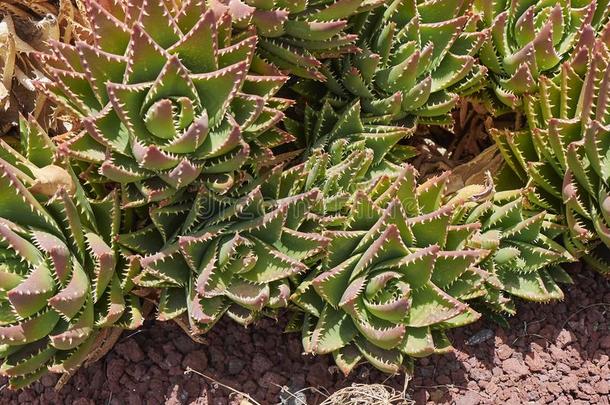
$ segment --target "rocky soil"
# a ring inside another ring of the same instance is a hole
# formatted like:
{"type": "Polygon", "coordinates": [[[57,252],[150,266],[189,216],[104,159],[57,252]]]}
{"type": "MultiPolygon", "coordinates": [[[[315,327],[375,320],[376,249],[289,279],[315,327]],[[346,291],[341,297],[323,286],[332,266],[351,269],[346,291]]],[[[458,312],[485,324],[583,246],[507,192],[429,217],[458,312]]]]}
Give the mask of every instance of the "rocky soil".
{"type": "MultiPolygon", "coordinates": [[[[239,404],[241,396],[223,386],[248,394],[261,404],[275,404],[300,390],[310,404],[319,403],[330,393],[353,383],[383,383],[402,390],[405,380],[404,376],[388,377],[367,366],[362,366],[347,379],[338,373],[329,357],[307,357],[302,355],[299,335],[282,333],[283,321],[263,320],[253,328],[245,329],[226,319],[206,336],[207,345],[194,344],[174,323],[149,322],[138,332],[126,332],[113,350],[101,361],[77,373],[59,393],[52,389],[58,377],[47,376],[27,390],[13,391],[3,387],[0,393],[0,403],[39,404],[239,404]],[[206,375],[184,372],[189,367],[206,375]]],[[[504,329],[486,321],[453,332],[454,353],[443,356],[433,356],[418,361],[415,374],[408,384],[408,394],[418,403],[457,403],[461,405],[499,403],[610,404],[610,282],[588,271],[576,269],[572,273],[576,284],[565,287],[566,297],[564,302],[546,305],[523,303],[518,304],[518,315],[510,320],[510,328],[504,329]]]]}

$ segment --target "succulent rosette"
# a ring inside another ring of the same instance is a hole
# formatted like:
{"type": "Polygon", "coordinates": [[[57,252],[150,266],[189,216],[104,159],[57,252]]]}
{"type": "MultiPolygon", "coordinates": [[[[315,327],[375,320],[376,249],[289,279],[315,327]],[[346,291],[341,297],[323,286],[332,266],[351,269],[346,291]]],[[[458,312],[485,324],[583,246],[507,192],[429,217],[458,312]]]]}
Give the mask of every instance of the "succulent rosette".
{"type": "Polygon", "coordinates": [[[137,267],[123,257],[113,236],[120,231],[121,219],[118,194],[114,191],[102,200],[88,200],[71,169],[54,160],[55,146],[40,127],[33,123],[29,126],[22,121],[22,136],[18,151],[0,140],[0,189],[3,197],[0,206],[0,339],[1,374],[8,376],[11,387],[24,387],[48,371],[71,373],[96,349],[101,329],[112,327],[137,328],[142,322],[139,299],[130,292],[133,286],[131,278],[137,271],[137,267]]]}
{"type": "Polygon", "coordinates": [[[541,76],[539,91],[523,98],[529,128],[519,131],[495,130],[491,132],[506,160],[505,172],[499,176],[501,180],[507,176],[518,178],[532,189],[528,196],[531,204],[562,216],[567,228],[563,242],[573,255],[578,257],[583,255],[586,262],[603,273],[610,271],[610,183],[608,175],[610,164],[608,153],[610,149],[610,73],[608,67],[610,59],[610,24],[605,29],[596,40],[592,36],[571,63],[564,63],[557,74],[551,77],[541,76]]]}
{"type": "Polygon", "coordinates": [[[483,292],[485,273],[476,266],[489,253],[486,249],[468,248],[467,241],[478,229],[477,224],[454,225],[450,222],[457,211],[456,205],[443,204],[446,176],[435,178],[416,186],[417,174],[413,167],[406,165],[394,180],[384,175],[368,190],[357,192],[347,218],[342,224],[323,233],[330,241],[320,268],[313,272],[301,283],[292,297],[292,302],[305,312],[302,329],[305,352],[319,354],[332,353],[339,368],[347,374],[363,359],[384,372],[395,373],[410,363],[410,358],[448,351],[451,347],[443,330],[475,321],[480,315],[461,300],[483,292]],[[452,288],[452,295],[444,290],[452,288]]]}
{"type": "Polygon", "coordinates": [[[251,63],[258,40],[251,30],[233,38],[231,20],[227,14],[217,15],[200,1],[184,1],[179,11],[167,7],[163,1],[101,2],[87,1],[87,14],[94,29],[93,44],[78,41],[73,45],[51,43],[51,53],[39,56],[46,64],[50,79],[41,83],[44,90],[63,107],[81,117],[85,130],[65,140],[59,149],[75,160],[90,163],[93,170],[85,170],[91,183],[110,181],[124,185],[124,206],[137,206],[174,197],[194,182],[202,182],[220,193],[229,189],[242,169],[259,160],[274,165],[272,148],[291,139],[289,135],[275,127],[290,101],[272,97],[288,78],[279,74],[257,74],[251,63]]]}
{"type": "Polygon", "coordinates": [[[211,7],[222,12],[228,12],[232,17],[236,27],[246,30],[253,26],[260,37],[256,58],[259,63],[271,63],[279,68],[297,76],[317,80],[325,80],[325,76],[320,69],[322,64],[321,59],[338,57],[343,54],[353,52],[358,49],[356,45],[357,35],[347,33],[348,19],[383,4],[383,0],[347,0],[333,1],[329,0],[297,1],[275,0],[210,0],[211,7]]]}
{"type": "Polygon", "coordinates": [[[364,186],[371,180],[366,176],[374,155],[372,151],[366,148],[344,149],[337,147],[331,155],[317,148],[305,162],[288,168],[278,165],[257,180],[265,191],[266,199],[281,199],[315,190],[319,190],[319,201],[311,206],[307,214],[307,220],[300,226],[305,226],[308,231],[319,231],[334,222],[345,220],[344,214],[351,202],[354,190],[364,186]]]}
{"type": "Polygon", "coordinates": [[[546,302],[563,299],[563,293],[558,283],[571,283],[571,278],[562,268],[560,264],[575,260],[569,252],[555,240],[565,229],[560,223],[558,216],[528,206],[526,190],[519,189],[499,192],[488,191],[493,184],[468,186],[457,192],[448,203],[460,201],[460,206],[453,220],[455,224],[471,225],[476,224],[480,226],[479,231],[470,238],[467,244],[470,248],[486,249],[489,253],[479,265],[481,269],[487,272],[485,294],[477,297],[473,304],[479,304],[484,309],[490,309],[494,312],[512,315],[516,314],[513,297],[538,302],[546,302]],[[486,194],[486,198],[480,198],[486,194]]]}
{"type": "Polygon", "coordinates": [[[284,125],[296,138],[297,145],[303,150],[302,156],[306,158],[316,150],[324,151],[332,155],[333,162],[338,163],[353,151],[360,150],[372,154],[372,160],[367,165],[363,174],[365,178],[371,179],[381,174],[395,175],[400,171],[402,162],[415,155],[413,149],[401,142],[411,136],[415,130],[414,126],[385,125],[376,123],[365,123],[360,100],[356,100],[342,108],[335,108],[327,100],[319,110],[306,105],[301,123],[287,117],[284,121],[284,125]]]}
{"type": "Polygon", "coordinates": [[[164,321],[187,315],[191,333],[196,335],[207,331],[225,314],[245,326],[263,315],[272,315],[280,308],[286,307],[293,287],[291,281],[292,277],[307,271],[308,265],[326,247],[327,239],[317,233],[307,231],[304,225],[313,206],[319,203],[320,195],[317,189],[275,200],[273,193],[278,190],[259,184],[246,184],[238,193],[238,197],[221,196],[204,189],[196,193],[195,197],[173,205],[151,209],[152,224],[138,231],[120,236],[118,241],[133,252],[141,267],[141,272],[133,280],[136,285],[158,289],[158,318],[164,321]]]}
{"type": "Polygon", "coordinates": [[[589,1],[572,1],[568,0],[552,1],[518,0],[475,0],[474,7],[481,17],[481,24],[489,33],[479,53],[480,62],[489,70],[489,91],[481,93],[480,97],[490,111],[500,113],[512,109],[523,109],[522,95],[537,92],[540,77],[552,75],[559,70],[562,63],[580,53],[583,41],[586,42],[600,30],[608,19],[610,7],[607,0],[589,1]]]}
{"type": "Polygon", "coordinates": [[[359,52],[334,60],[326,61],[321,70],[328,80],[322,84],[304,80],[294,88],[309,97],[313,102],[321,98],[328,98],[334,106],[346,105],[356,98],[361,100],[364,119],[385,122],[418,119],[420,123],[437,124],[450,124],[451,120],[449,113],[456,104],[460,96],[474,93],[483,87],[486,69],[477,63],[476,55],[486,36],[484,32],[478,32],[476,28],[478,17],[470,12],[470,2],[437,0],[420,1],[412,0],[394,0],[384,6],[354,17],[351,21],[351,31],[358,35],[359,52]]]}

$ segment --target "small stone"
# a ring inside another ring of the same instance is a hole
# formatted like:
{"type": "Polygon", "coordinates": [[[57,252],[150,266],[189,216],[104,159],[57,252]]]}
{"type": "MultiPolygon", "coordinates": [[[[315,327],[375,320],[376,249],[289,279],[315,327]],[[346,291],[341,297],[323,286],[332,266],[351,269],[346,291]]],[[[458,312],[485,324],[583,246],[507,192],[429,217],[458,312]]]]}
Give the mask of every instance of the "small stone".
{"type": "Polygon", "coordinates": [[[213,346],[208,346],[208,351],[211,362],[214,367],[215,368],[220,371],[224,370],[226,364],[226,358],[225,354],[223,350],[217,347],[213,346]]]}
{"type": "Polygon", "coordinates": [[[570,367],[567,365],[563,363],[557,363],[556,366],[557,370],[565,374],[569,374],[571,371],[570,367]]]}
{"type": "Polygon", "coordinates": [[[523,362],[518,359],[514,358],[510,358],[503,361],[502,367],[508,374],[512,374],[518,376],[522,376],[527,375],[529,371],[523,362]]]}
{"type": "Polygon", "coordinates": [[[179,366],[182,360],[182,355],[180,354],[176,351],[173,350],[166,354],[165,363],[171,370],[171,368],[179,366]]]}
{"type": "Polygon", "coordinates": [[[474,380],[479,381],[488,381],[490,380],[492,376],[492,372],[486,369],[482,368],[472,368],[470,371],[470,375],[474,380]]]}
{"type": "Polygon", "coordinates": [[[164,359],[161,351],[151,347],[149,347],[146,352],[146,357],[156,364],[157,365],[162,368],[166,367],[163,363],[164,359]]]}
{"type": "Polygon", "coordinates": [[[595,392],[601,395],[607,395],[610,391],[610,384],[605,380],[601,380],[595,384],[594,387],[595,392]]]}
{"type": "Polygon", "coordinates": [[[208,360],[206,354],[201,350],[197,350],[199,351],[194,351],[189,353],[184,356],[182,363],[182,366],[185,370],[189,367],[194,370],[202,372],[206,370],[208,365],[208,360]]]}
{"type": "Polygon", "coordinates": [[[258,386],[257,385],[254,381],[250,380],[248,380],[242,386],[245,393],[253,393],[257,390],[258,386]]]}
{"type": "Polygon", "coordinates": [[[510,347],[504,344],[501,344],[496,350],[497,355],[500,360],[505,360],[512,356],[513,351],[510,347]]]}
{"type": "Polygon", "coordinates": [[[599,341],[600,348],[605,349],[610,349],[610,334],[603,336],[599,341]]]}
{"type": "Polygon", "coordinates": [[[437,384],[442,385],[447,385],[452,383],[452,382],[451,378],[443,374],[444,375],[439,375],[436,379],[437,384]]]}
{"type": "Polygon", "coordinates": [[[192,376],[183,384],[185,392],[186,392],[189,398],[195,398],[200,396],[201,390],[201,385],[200,383],[201,379],[197,376],[192,376]]]}
{"type": "MultiPolygon", "coordinates": [[[[22,391],[18,396],[19,403],[24,403],[32,401],[35,398],[30,391],[22,391]]],[[[86,400],[85,398],[81,398],[81,400],[86,400]]],[[[88,401],[86,404],[88,405],[88,401]]]]}
{"type": "Polygon", "coordinates": [[[294,387],[298,387],[297,391],[304,388],[306,385],[306,379],[305,381],[306,376],[302,373],[293,373],[290,378],[290,386],[294,387]]]}
{"type": "Polygon", "coordinates": [[[429,377],[433,376],[435,369],[435,368],[431,366],[429,367],[420,367],[419,371],[422,377],[429,377]]]}
{"type": "Polygon", "coordinates": [[[243,369],[245,365],[244,361],[240,359],[236,358],[232,358],[229,360],[228,367],[228,372],[229,374],[234,375],[239,374],[243,369]]]}
{"type": "Polygon", "coordinates": [[[535,402],[539,400],[540,398],[540,393],[535,389],[529,389],[527,390],[526,391],[527,399],[531,402],[535,402]]]}
{"type": "Polygon", "coordinates": [[[489,395],[495,394],[499,389],[499,387],[492,381],[486,385],[485,390],[489,395]]]}
{"type": "Polygon", "coordinates": [[[481,402],[481,398],[479,394],[475,392],[471,391],[469,391],[466,393],[461,397],[457,399],[457,403],[461,405],[477,405],[481,402]]]}
{"type": "Polygon", "coordinates": [[[580,383],[578,387],[581,391],[589,395],[593,395],[597,392],[596,391],[589,383],[580,383]]]}
{"type": "Polygon", "coordinates": [[[127,400],[127,404],[130,405],[141,405],[142,403],[142,399],[138,395],[134,393],[130,393],[127,400]]]}
{"type": "Polygon", "coordinates": [[[571,331],[565,329],[560,331],[556,338],[557,345],[561,347],[564,347],[575,341],[576,341],[576,339],[574,335],[571,331]]]}
{"type": "MultiPolygon", "coordinates": [[[[211,403],[215,405],[228,405],[228,402],[226,398],[216,396],[210,403],[211,403]]],[[[166,404],[167,405],[167,401],[166,404]]]]}
{"type": "Polygon", "coordinates": [[[273,364],[267,357],[257,352],[252,360],[252,369],[256,374],[263,375],[266,371],[270,370],[273,364]]]}
{"type": "Polygon", "coordinates": [[[561,379],[562,380],[558,383],[563,389],[565,391],[576,391],[578,386],[578,379],[576,376],[572,375],[568,375],[561,379]]]}
{"type": "Polygon", "coordinates": [[[314,387],[318,387],[323,386],[328,382],[329,378],[329,374],[327,368],[321,363],[314,363],[308,371],[306,380],[308,384],[314,387]]]}
{"type": "Polygon", "coordinates": [[[279,374],[271,371],[267,371],[263,376],[259,384],[264,387],[271,388],[278,388],[278,391],[287,381],[287,379],[279,374]]]}
{"type": "Polygon", "coordinates": [[[145,357],[144,353],[136,341],[132,338],[131,338],[121,343],[116,345],[115,349],[117,353],[127,360],[136,363],[142,361],[145,357]]]}
{"type": "Polygon", "coordinates": [[[547,391],[551,393],[552,394],[557,395],[561,394],[561,387],[556,383],[548,383],[546,386],[547,391]]]}
{"type": "Polygon", "coordinates": [[[186,354],[192,351],[196,350],[198,345],[190,338],[183,334],[182,335],[175,339],[174,341],[174,345],[178,351],[180,351],[182,354],[186,354]]]}
{"type": "Polygon", "coordinates": [[[51,374],[46,374],[42,376],[41,381],[42,385],[45,387],[52,387],[56,384],[57,380],[58,380],[57,375],[51,374]]]}
{"type": "Polygon", "coordinates": [[[478,389],[478,385],[477,382],[473,381],[468,381],[467,386],[468,389],[474,391],[476,391],[478,389]]]}
{"type": "Polygon", "coordinates": [[[427,390],[422,389],[418,389],[413,395],[413,398],[417,404],[426,404],[430,397],[430,395],[427,390]]]}
{"type": "Polygon", "coordinates": [[[466,345],[471,346],[477,345],[486,341],[494,337],[494,333],[492,330],[488,329],[483,329],[478,332],[470,337],[466,342],[466,345]]]}
{"type": "Polygon", "coordinates": [[[109,360],[107,364],[106,375],[110,382],[118,382],[120,378],[123,374],[125,366],[125,361],[119,358],[114,357],[109,360]]]}
{"type": "Polygon", "coordinates": [[[429,400],[435,403],[440,403],[445,394],[445,390],[435,389],[431,391],[429,400]]]}
{"type": "Polygon", "coordinates": [[[545,366],[545,362],[544,361],[537,352],[533,352],[531,353],[526,355],[525,358],[525,362],[526,364],[532,372],[536,372],[544,370],[545,366]]]}

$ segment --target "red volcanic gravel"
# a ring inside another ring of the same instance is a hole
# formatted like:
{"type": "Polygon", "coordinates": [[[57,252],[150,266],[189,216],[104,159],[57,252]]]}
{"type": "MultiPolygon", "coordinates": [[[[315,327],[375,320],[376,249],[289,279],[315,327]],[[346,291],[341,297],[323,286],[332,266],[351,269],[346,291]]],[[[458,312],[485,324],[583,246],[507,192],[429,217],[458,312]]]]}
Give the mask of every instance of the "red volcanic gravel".
{"type": "MultiPolygon", "coordinates": [[[[368,366],[361,366],[347,379],[338,373],[330,356],[315,357],[303,356],[299,334],[283,334],[284,321],[262,320],[256,325],[246,329],[225,318],[205,337],[208,344],[196,344],[175,324],[150,321],[138,332],[125,332],[117,345],[105,358],[89,367],[78,371],[59,393],[53,389],[57,376],[46,376],[26,390],[12,391],[4,387],[0,392],[0,403],[39,404],[239,404],[241,397],[222,386],[194,373],[185,374],[186,367],[191,367],[221,383],[248,394],[262,404],[280,403],[281,387],[285,386],[293,393],[307,387],[317,387],[304,392],[309,404],[322,402],[325,394],[354,383],[384,383],[402,391],[404,376],[387,377],[368,366]]],[[[425,358],[417,362],[415,375],[409,383],[408,393],[418,403],[456,403],[463,405],[497,403],[610,404],[610,282],[587,270],[573,270],[575,285],[565,286],[566,298],[564,302],[544,305],[522,302],[518,304],[518,316],[512,318],[508,330],[484,321],[452,332],[455,351],[448,355],[425,358]]]]}

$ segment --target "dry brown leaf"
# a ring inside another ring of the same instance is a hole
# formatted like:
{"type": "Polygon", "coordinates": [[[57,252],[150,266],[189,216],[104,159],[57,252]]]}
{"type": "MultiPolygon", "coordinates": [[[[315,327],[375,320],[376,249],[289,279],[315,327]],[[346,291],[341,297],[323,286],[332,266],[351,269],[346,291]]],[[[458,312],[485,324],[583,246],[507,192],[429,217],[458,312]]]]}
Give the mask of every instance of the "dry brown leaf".
{"type": "Polygon", "coordinates": [[[48,41],[52,40],[70,42],[76,38],[86,40],[90,38],[91,32],[83,17],[84,8],[80,0],[0,0],[0,135],[5,134],[17,125],[18,114],[50,117],[44,121],[55,128],[55,112],[51,111],[46,97],[37,92],[33,84],[34,81],[44,77],[43,70],[32,56],[32,52],[48,50],[48,41]]]}
{"type": "Polygon", "coordinates": [[[486,149],[472,160],[468,162],[455,167],[450,171],[452,172],[447,185],[447,192],[452,193],[466,186],[477,184],[484,184],[489,176],[486,173],[496,174],[501,167],[503,160],[496,146],[492,145],[486,149]]]}
{"type": "Polygon", "coordinates": [[[32,193],[36,193],[51,197],[55,195],[59,189],[64,188],[72,196],[76,190],[76,186],[72,177],[64,168],[54,165],[48,165],[44,167],[36,170],[34,172],[35,177],[34,182],[29,188],[32,193]]]}

